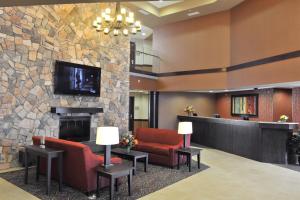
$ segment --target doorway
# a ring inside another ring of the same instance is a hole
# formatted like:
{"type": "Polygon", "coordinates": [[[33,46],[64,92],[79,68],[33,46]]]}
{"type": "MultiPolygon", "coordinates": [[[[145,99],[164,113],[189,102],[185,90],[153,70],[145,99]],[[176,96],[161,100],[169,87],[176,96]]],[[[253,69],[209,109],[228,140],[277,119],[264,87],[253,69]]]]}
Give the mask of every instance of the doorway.
{"type": "Polygon", "coordinates": [[[129,131],[131,131],[131,133],[134,129],[134,104],[135,98],[134,96],[130,96],[129,99],[129,131]]]}
{"type": "Polygon", "coordinates": [[[150,107],[149,92],[147,91],[142,91],[132,90],[131,92],[130,90],[129,109],[129,131],[135,132],[138,128],[145,128],[149,127],[149,105],[150,107]]]}

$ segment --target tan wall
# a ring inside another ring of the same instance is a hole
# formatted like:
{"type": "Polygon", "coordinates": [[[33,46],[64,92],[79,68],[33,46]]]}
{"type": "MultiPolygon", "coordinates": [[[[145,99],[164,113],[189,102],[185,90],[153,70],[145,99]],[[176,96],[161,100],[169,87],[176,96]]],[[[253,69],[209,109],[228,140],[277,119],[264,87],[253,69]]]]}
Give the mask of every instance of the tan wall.
{"type": "Polygon", "coordinates": [[[296,58],[275,62],[250,68],[247,68],[230,72],[229,72],[227,77],[228,79],[228,88],[238,88],[243,87],[260,85],[276,83],[285,82],[291,82],[300,80],[300,57],[296,58]]]}
{"type": "Polygon", "coordinates": [[[180,71],[198,69],[203,69],[228,66],[230,62],[229,48],[230,42],[230,15],[229,11],[227,11],[192,19],[167,25],[154,29],[153,49],[157,51],[159,56],[161,57],[160,72],[180,71]]]}
{"type": "Polygon", "coordinates": [[[188,93],[169,93],[163,92],[159,94],[159,117],[158,121],[159,121],[158,127],[161,128],[173,129],[177,129],[177,115],[182,114],[186,115],[183,111],[187,105],[193,105],[198,115],[205,116],[211,116],[215,111],[215,96],[210,94],[188,93]]]}
{"type": "Polygon", "coordinates": [[[155,79],[144,78],[142,77],[130,76],[130,90],[139,90],[156,91],[157,89],[157,80],[155,79]]]}
{"type": "MultiPolygon", "coordinates": [[[[255,60],[293,51],[300,50],[300,0],[246,0],[246,1],[230,10],[176,23],[163,26],[154,30],[154,48],[158,50],[162,59],[161,68],[161,72],[181,71],[199,69],[203,69],[233,65],[255,60]]],[[[227,89],[253,86],[276,83],[298,81],[300,80],[300,57],[290,59],[226,73],[218,73],[182,76],[163,77],[158,79],[158,90],[165,91],[181,91],[196,90],[227,89]]]]}
{"type": "Polygon", "coordinates": [[[239,64],[245,62],[289,52],[300,49],[300,0],[247,0],[231,10],[231,64],[239,64]]]}
{"type": "Polygon", "coordinates": [[[227,75],[224,71],[220,73],[214,73],[200,74],[192,75],[176,76],[162,77],[158,79],[157,87],[159,91],[200,91],[204,90],[217,89],[215,90],[226,88],[227,82],[227,75]]]}

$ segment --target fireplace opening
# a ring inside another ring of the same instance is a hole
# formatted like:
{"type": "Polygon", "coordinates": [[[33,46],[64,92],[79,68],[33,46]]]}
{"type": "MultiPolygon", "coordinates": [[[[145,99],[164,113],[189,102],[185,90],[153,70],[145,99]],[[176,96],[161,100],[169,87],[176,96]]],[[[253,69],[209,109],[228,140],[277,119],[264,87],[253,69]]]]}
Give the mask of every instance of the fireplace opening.
{"type": "Polygon", "coordinates": [[[89,141],[90,139],[90,133],[91,117],[89,116],[65,116],[60,118],[59,135],[59,139],[61,139],[78,142],[89,141]]]}

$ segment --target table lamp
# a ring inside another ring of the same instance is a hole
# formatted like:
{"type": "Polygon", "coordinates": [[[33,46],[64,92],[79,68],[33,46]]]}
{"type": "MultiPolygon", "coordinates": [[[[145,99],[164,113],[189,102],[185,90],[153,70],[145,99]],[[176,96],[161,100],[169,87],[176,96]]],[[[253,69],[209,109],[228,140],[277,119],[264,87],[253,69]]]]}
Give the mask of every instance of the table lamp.
{"type": "Polygon", "coordinates": [[[110,163],[111,159],[111,145],[118,144],[119,142],[119,132],[118,127],[98,127],[97,129],[96,144],[105,146],[104,161],[104,168],[107,168],[113,164],[110,163]]]}
{"type": "Polygon", "coordinates": [[[187,148],[188,144],[187,143],[187,136],[188,134],[192,134],[193,133],[192,122],[179,122],[178,127],[178,134],[183,134],[184,142],[184,148],[187,148]]]}

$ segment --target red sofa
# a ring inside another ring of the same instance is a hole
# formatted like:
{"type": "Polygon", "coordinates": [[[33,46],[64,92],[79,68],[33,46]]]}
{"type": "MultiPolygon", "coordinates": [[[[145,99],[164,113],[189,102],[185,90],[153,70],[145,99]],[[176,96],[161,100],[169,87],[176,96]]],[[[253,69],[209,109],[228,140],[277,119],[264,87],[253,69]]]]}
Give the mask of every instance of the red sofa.
{"type": "MultiPolygon", "coordinates": [[[[63,165],[63,182],[68,185],[81,191],[88,193],[96,190],[96,173],[95,168],[100,165],[104,163],[104,157],[94,154],[87,145],[82,144],[77,142],[68,141],[55,138],[46,137],[45,142],[46,147],[57,149],[64,150],[63,165]]],[[[58,179],[57,162],[58,161],[54,160],[52,170],[52,176],[54,179],[58,179]]],[[[40,168],[41,173],[45,174],[46,170],[46,160],[41,159],[40,168]]],[[[101,187],[109,186],[109,180],[101,177],[101,187]]],[[[40,145],[40,136],[33,136],[33,145],[40,145]]],[[[120,163],[123,161],[119,158],[112,158],[112,163],[120,163]]]]}
{"type": "MultiPolygon", "coordinates": [[[[164,129],[146,128],[138,128],[136,131],[135,136],[139,143],[134,147],[134,151],[135,150],[141,151],[149,153],[149,162],[155,164],[163,165],[173,167],[177,164],[177,155],[175,151],[177,149],[183,147],[183,136],[178,134],[177,131],[164,129]]],[[[186,159],[181,157],[180,160],[181,163],[185,162],[186,159]]],[[[188,144],[190,144],[190,137],[188,137],[188,144]]]]}

